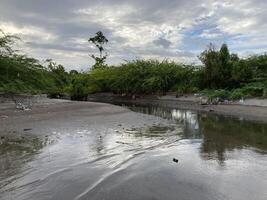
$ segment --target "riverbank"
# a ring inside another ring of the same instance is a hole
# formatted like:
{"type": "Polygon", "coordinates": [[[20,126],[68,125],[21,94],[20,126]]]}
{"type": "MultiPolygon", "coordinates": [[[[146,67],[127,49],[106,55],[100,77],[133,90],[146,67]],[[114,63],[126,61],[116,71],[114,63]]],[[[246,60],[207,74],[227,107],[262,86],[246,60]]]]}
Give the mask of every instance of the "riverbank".
{"type": "Polygon", "coordinates": [[[193,95],[187,95],[176,98],[174,95],[168,95],[159,97],[150,95],[148,96],[138,97],[134,99],[126,97],[122,97],[118,95],[114,95],[109,93],[102,93],[100,94],[89,95],[88,99],[91,101],[104,102],[121,104],[125,104],[129,103],[138,105],[142,105],[146,106],[149,105],[166,107],[176,109],[190,110],[194,111],[210,113],[218,114],[228,116],[236,117],[242,119],[253,121],[257,121],[267,123],[267,99],[248,99],[241,102],[234,102],[216,105],[208,105],[210,104],[202,105],[201,102],[201,98],[193,95]]]}
{"type": "MultiPolygon", "coordinates": [[[[133,126],[139,126],[143,125],[143,121],[142,116],[138,115],[124,107],[103,103],[90,102],[55,99],[49,99],[44,97],[34,102],[31,109],[24,110],[18,109],[13,101],[7,101],[4,103],[0,103],[0,136],[4,136],[13,137],[29,135],[45,136],[49,136],[55,133],[68,133],[77,132],[77,130],[94,130],[98,132],[106,132],[108,127],[109,128],[119,131],[123,129],[131,128],[133,126]]],[[[152,120],[151,123],[155,123],[157,122],[152,120]]]]}
{"type": "MultiPolygon", "coordinates": [[[[240,103],[223,105],[201,105],[198,97],[192,96],[184,96],[176,98],[177,97],[171,95],[159,97],[153,96],[137,97],[136,99],[132,99],[111,94],[103,93],[101,94],[89,95],[89,100],[96,102],[89,102],[73,101],[57,99],[49,99],[45,97],[41,97],[35,98],[32,108],[26,111],[16,109],[15,102],[6,100],[0,103],[0,134],[23,132],[24,129],[38,129],[37,134],[45,134],[50,127],[61,127],[65,129],[74,129],[88,125],[88,123],[95,124],[106,123],[101,117],[106,118],[110,115],[110,118],[119,117],[124,113],[128,113],[130,116],[131,111],[126,108],[98,102],[103,102],[117,104],[127,104],[127,103],[146,106],[148,105],[165,107],[169,108],[178,109],[189,110],[213,114],[217,114],[236,117],[242,119],[267,123],[267,108],[264,104],[266,100],[255,101],[255,100],[244,101],[241,106],[240,103]],[[253,105],[252,103],[258,103],[258,105],[253,105]]],[[[119,121],[113,120],[107,120],[111,123],[119,123],[119,121]]]]}

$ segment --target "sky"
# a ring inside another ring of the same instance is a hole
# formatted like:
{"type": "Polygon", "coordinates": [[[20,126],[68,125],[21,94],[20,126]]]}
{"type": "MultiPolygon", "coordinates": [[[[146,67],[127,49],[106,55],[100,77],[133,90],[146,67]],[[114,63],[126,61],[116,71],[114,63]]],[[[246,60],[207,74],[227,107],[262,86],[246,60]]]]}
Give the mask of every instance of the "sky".
{"type": "Polygon", "coordinates": [[[252,54],[263,53],[267,51],[267,0],[0,0],[0,27],[5,33],[18,35],[21,39],[19,50],[28,55],[43,60],[49,58],[64,65],[66,69],[87,70],[95,63],[89,55],[98,53],[93,45],[88,43],[88,39],[101,30],[110,42],[105,46],[109,55],[107,60],[108,64],[116,65],[132,59],[167,59],[189,64],[199,64],[197,56],[206,48],[209,43],[214,43],[218,48],[223,42],[227,43],[231,51],[244,57],[252,54]]]}

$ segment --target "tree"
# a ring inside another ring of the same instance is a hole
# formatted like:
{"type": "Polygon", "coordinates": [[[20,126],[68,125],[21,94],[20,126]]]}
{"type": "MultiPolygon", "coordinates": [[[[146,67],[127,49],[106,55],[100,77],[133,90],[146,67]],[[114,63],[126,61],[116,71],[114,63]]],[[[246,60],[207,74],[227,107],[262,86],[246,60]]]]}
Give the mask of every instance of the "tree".
{"type": "Polygon", "coordinates": [[[239,62],[239,57],[235,54],[230,54],[229,49],[228,51],[228,46],[225,44],[222,45],[219,51],[216,50],[214,46],[211,43],[208,48],[204,51],[203,51],[199,57],[199,58],[202,62],[204,65],[204,70],[203,82],[204,87],[216,89],[223,88],[232,88],[233,86],[233,81],[232,77],[233,65],[237,62],[239,62]]]}
{"type": "Polygon", "coordinates": [[[14,50],[12,48],[12,44],[14,43],[15,39],[19,39],[18,37],[11,35],[6,35],[0,28],[0,56],[9,56],[13,54],[14,52],[14,50]]]}
{"type": "Polygon", "coordinates": [[[251,67],[247,61],[245,60],[240,60],[239,62],[235,62],[233,65],[232,70],[232,79],[235,85],[236,86],[240,86],[245,83],[251,81],[252,77],[253,77],[253,73],[251,67]]]}
{"type": "Polygon", "coordinates": [[[220,50],[219,54],[220,54],[219,76],[219,80],[220,82],[218,86],[223,88],[229,86],[231,81],[231,76],[232,68],[231,57],[227,44],[224,43],[221,47],[220,50]]]}
{"type": "Polygon", "coordinates": [[[50,71],[54,79],[55,85],[58,89],[59,90],[55,92],[63,92],[65,86],[69,84],[69,78],[68,74],[65,70],[65,69],[62,64],[57,64],[57,63],[52,61],[52,59],[47,59],[46,62],[48,62],[48,68],[47,66],[48,71],[50,71]]]}
{"type": "Polygon", "coordinates": [[[203,83],[204,81],[204,86],[210,88],[214,88],[218,87],[219,74],[220,56],[219,52],[217,51],[216,50],[214,45],[212,44],[210,44],[207,49],[200,54],[199,58],[204,65],[204,78],[203,83]]]}
{"type": "Polygon", "coordinates": [[[227,44],[224,43],[221,47],[220,50],[220,57],[222,65],[223,66],[227,66],[229,64],[230,60],[230,55],[229,50],[227,44]]]}
{"type": "Polygon", "coordinates": [[[90,38],[89,38],[88,42],[91,43],[92,43],[98,48],[99,52],[99,56],[95,56],[93,53],[91,56],[95,61],[95,64],[93,65],[93,69],[100,67],[105,67],[105,61],[107,57],[107,53],[106,53],[104,48],[104,44],[108,43],[108,39],[105,37],[101,31],[98,31],[95,36],[90,38]],[[102,54],[105,52],[105,55],[102,54]]]}
{"type": "Polygon", "coordinates": [[[76,75],[80,73],[76,70],[70,70],[69,74],[72,75],[76,75]]]}

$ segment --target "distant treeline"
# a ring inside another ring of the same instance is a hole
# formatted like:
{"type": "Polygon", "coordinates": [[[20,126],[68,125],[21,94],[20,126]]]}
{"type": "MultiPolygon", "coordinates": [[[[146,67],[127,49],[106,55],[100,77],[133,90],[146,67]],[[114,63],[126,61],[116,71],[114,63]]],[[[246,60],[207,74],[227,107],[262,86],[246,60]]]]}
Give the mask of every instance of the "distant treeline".
{"type": "Polygon", "coordinates": [[[20,55],[11,49],[12,44],[16,38],[2,33],[0,40],[0,92],[9,93],[47,93],[53,95],[67,93],[74,99],[84,99],[89,93],[106,92],[111,92],[119,94],[131,95],[136,94],[164,94],[170,91],[181,93],[203,92],[212,98],[217,97],[235,99],[254,96],[261,97],[267,97],[267,54],[256,55],[243,59],[239,58],[236,54],[230,54],[227,45],[223,44],[219,50],[216,50],[214,46],[210,45],[207,49],[200,54],[199,58],[203,64],[198,66],[181,64],[166,60],[162,61],[152,60],[137,60],[131,61],[115,66],[99,65],[87,72],[78,72],[74,70],[66,72],[63,66],[48,60],[42,64],[37,60],[24,55],[20,55]]]}

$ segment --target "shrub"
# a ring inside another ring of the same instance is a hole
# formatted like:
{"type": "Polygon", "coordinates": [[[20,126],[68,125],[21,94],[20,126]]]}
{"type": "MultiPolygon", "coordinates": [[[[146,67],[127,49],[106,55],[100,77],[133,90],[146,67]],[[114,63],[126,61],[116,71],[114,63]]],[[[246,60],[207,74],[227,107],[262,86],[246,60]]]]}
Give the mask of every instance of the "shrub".
{"type": "Polygon", "coordinates": [[[244,93],[246,97],[262,97],[264,93],[264,84],[262,83],[252,83],[254,84],[249,84],[245,86],[242,88],[242,92],[244,93]]]}
{"type": "Polygon", "coordinates": [[[207,95],[209,100],[211,101],[217,98],[222,99],[228,99],[230,95],[229,91],[223,90],[224,89],[221,89],[217,90],[207,90],[202,92],[207,95]]]}
{"type": "Polygon", "coordinates": [[[263,97],[266,98],[267,98],[267,88],[265,88],[263,92],[263,97]]]}
{"type": "Polygon", "coordinates": [[[242,93],[242,89],[236,89],[234,90],[230,93],[229,99],[230,98],[232,100],[237,100],[243,98],[245,96],[243,92],[242,93]]]}

